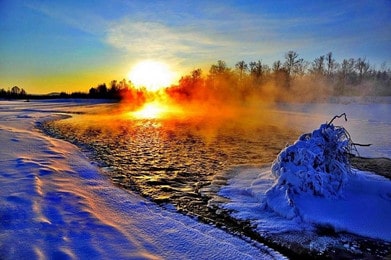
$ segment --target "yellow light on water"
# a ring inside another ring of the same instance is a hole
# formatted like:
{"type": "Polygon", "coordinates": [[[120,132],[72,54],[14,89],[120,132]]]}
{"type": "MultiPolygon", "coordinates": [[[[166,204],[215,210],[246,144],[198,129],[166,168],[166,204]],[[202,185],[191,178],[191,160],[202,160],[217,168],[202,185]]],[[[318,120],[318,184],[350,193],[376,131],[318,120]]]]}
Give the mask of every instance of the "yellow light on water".
{"type": "Polygon", "coordinates": [[[140,119],[151,119],[158,118],[162,117],[165,112],[167,112],[165,107],[161,104],[158,102],[149,102],[151,103],[146,103],[140,110],[133,112],[132,113],[133,116],[140,119]]]}

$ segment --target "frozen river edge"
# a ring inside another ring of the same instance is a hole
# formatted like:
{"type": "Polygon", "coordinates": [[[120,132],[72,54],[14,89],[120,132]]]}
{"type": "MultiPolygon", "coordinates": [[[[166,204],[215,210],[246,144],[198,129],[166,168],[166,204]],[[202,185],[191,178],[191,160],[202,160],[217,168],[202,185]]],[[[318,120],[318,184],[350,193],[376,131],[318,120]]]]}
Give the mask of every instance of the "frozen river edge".
{"type": "Polygon", "coordinates": [[[2,234],[0,236],[0,255],[2,259],[39,258],[43,257],[52,258],[64,257],[74,259],[86,258],[107,259],[114,257],[121,259],[137,258],[142,259],[240,259],[284,258],[281,254],[259,243],[251,242],[225,232],[212,226],[200,223],[196,220],[171,211],[165,210],[137,195],[113,186],[108,179],[101,174],[98,167],[90,163],[77,147],[64,141],[51,138],[44,135],[35,128],[36,122],[53,119],[53,112],[77,110],[79,103],[17,102],[1,102],[0,111],[0,139],[2,146],[0,153],[2,188],[0,192],[0,201],[2,206],[0,210],[2,234]]]}
{"type": "MultiPolygon", "coordinates": [[[[59,113],[62,111],[61,110],[69,112],[69,111],[74,109],[69,109],[69,105],[69,104],[63,106],[62,108],[62,104],[57,104],[60,106],[53,109],[49,108],[49,106],[45,107],[47,106],[44,104],[40,104],[43,106],[36,109],[32,109],[20,108],[22,109],[18,112],[23,112],[23,114],[20,114],[15,117],[19,118],[19,119],[23,118],[25,119],[21,121],[28,121],[29,117],[31,119],[35,118],[40,120],[37,121],[43,120],[42,119],[47,117],[51,112],[51,111],[55,110],[55,112],[59,113]],[[67,106],[68,108],[64,108],[67,106]]],[[[143,201],[147,204],[153,207],[157,207],[154,204],[147,201],[143,201]]],[[[155,256],[158,257],[165,257],[162,255],[158,254],[154,256],[147,256],[147,258],[151,258],[150,257],[154,258],[155,256]]],[[[204,252],[203,251],[201,255],[197,254],[195,255],[199,256],[203,255],[208,256],[208,253],[204,252]]],[[[211,258],[217,259],[223,255],[213,255],[215,256],[211,258]]],[[[166,213],[168,213],[168,212],[159,208],[159,211],[162,211],[161,210],[166,213]]],[[[262,253],[264,250],[264,246],[261,245],[262,251],[261,249],[262,253]]],[[[270,258],[271,256],[267,254],[267,258],[270,258]]],[[[106,179],[102,176],[99,176],[99,178],[101,178],[106,179]]],[[[61,141],[57,140],[55,140],[55,142],[59,141],[61,145],[61,141]]],[[[31,128],[31,129],[28,130],[36,131],[35,130],[31,128]]],[[[30,124],[33,125],[32,121],[31,120],[30,124]]],[[[172,212],[169,214],[173,213],[174,215],[178,215],[172,212]]],[[[75,167],[77,168],[80,167],[76,165],[75,167]]],[[[4,111],[6,110],[0,110],[0,112],[4,111]]],[[[63,167],[56,167],[60,169],[63,167]]],[[[82,165],[85,163],[84,162],[80,164],[82,165]]],[[[145,199],[141,198],[139,199],[143,200],[145,199]]],[[[226,258],[226,255],[224,255],[224,258],[226,258]]],[[[259,247],[259,245],[258,245],[255,247],[259,247]]],[[[93,185],[98,186],[100,185],[95,185],[95,184],[93,185]]],[[[75,104],[75,108],[76,110],[76,106],[75,104]]],[[[55,149],[56,151],[59,149],[55,149]]],[[[121,211],[122,209],[118,210],[121,211]]],[[[79,161],[82,162],[82,161],[83,160],[79,161]]],[[[82,168],[84,167],[82,166],[81,166],[82,168]]],[[[94,167],[96,168],[97,167],[93,166],[94,167]]],[[[109,181],[107,180],[106,180],[104,181],[109,181]]],[[[91,185],[89,184],[88,184],[86,185],[91,185]]],[[[136,197],[138,196],[136,195],[135,195],[136,197]]],[[[274,251],[272,250],[271,250],[272,252],[274,251]]],[[[132,257],[137,257],[135,256],[134,256],[132,257]]],[[[86,159],[85,157],[84,160],[86,159]]],[[[135,194],[131,195],[132,196],[135,194]]],[[[212,249],[214,248],[213,246],[212,249]]]]}

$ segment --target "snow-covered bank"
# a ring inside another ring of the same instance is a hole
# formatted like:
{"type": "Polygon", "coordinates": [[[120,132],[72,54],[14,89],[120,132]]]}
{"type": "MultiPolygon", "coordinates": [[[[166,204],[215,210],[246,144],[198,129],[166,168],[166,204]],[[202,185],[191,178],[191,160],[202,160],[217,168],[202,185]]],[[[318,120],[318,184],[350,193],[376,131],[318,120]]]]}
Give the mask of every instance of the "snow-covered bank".
{"type": "Polygon", "coordinates": [[[240,259],[281,258],[280,254],[258,243],[248,243],[241,239],[211,226],[202,224],[191,218],[160,208],[137,195],[114,187],[109,180],[101,175],[98,168],[90,163],[76,147],[66,142],[47,137],[34,128],[35,123],[53,117],[52,112],[71,111],[75,112],[82,110],[79,103],[59,102],[0,102],[0,177],[2,185],[0,192],[0,259],[50,258],[101,259],[158,259],[162,258],[175,259],[240,259]]]}
{"type": "MultiPolygon", "coordinates": [[[[287,233],[286,238],[281,238],[283,242],[307,240],[308,245],[302,246],[319,252],[328,248],[349,247],[348,239],[343,238],[339,241],[334,234],[344,232],[376,240],[386,248],[391,240],[391,225],[389,221],[391,214],[391,181],[387,178],[368,172],[348,169],[346,163],[349,140],[343,128],[336,128],[332,125],[324,124],[320,128],[311,126],[316,130],[299,138],[293,145],[288,147],[281,152],[272,166],[261,169],[252,167],[239,167],[225,176],[219,176],[215,179],[227,178],[228,185],[220,187],[218,195],[230,200],[226,202],[217,196],[209,205],[218,206],[230,211],[235,218],[250,221],[258,232],[265,235],[287,233]],[[328,231],[330,235],[318,235],[320,228],[328,231]]],[[[372,104],[361,107],[357,103],[349,106],[324,104],[284,104],[278,113],[290,115],[291,124],[302,129],[314,124],[314,118],[321,123],[331,119],[319,121],[332,111],[336,114],[343,109],[353,113],[353,124],[348,123],[352,138],[359,137],[360,141],[369,135],[379,138],[373,145],[371,154],[380,154],[391,158],[389,133],[391,133],[390,104],[372,104]],[[367,132],[368,127],[372,130],[367,132]]],[[[355,248],[349,248],[350,251],[359,251],[355,248]]],[[[366,253],[371,253],[370,247],[366,253]]]]}
{"type": "Polygon", "coordinates": [[[299,210],[298,217],[289,219],[264,208],[262,206],[266,197],[266,192],[273,186],[275,179],[270,170],[266,168],[262,169],[254,168],[239,168],[237,173],[229,182],[229,184],[221,189],[219,195],[229,198],[231,201],[225,204],[225,209],[235,210],[234,216],[240,219],[245,219],[250,220],[256,225],[259,232],[268,232],[275,233],[287,231],[296,231],[312,229],[317,225],[327,226],[333,228],[337,231],[345,231],[364,236],[380,239],[391,242],[391,225],[388,220],[391,215],[391,181],[381,176],[375,175],[371,173],[357,171],[352,175],[349,176],[342,198],[334,198],[316,197],[311,195],[305,194],[295,197],[296,208],[299,210]]]}
{"type": "MultiPolygon", "coordinates": [[[[232,217],[243,220],[249,220],[259,233],[266,236],[279,236],[279,240],[283,243],[298,243],[309,250],[313,250],[319,254],[328,249],[344,247],[350,252],[375,257],[374,249],[369,246],[362,245],[360,250],[356,238],[352,238],[343,233],[339,236],[332,232],[346,232],[376,239],[381,239],[382,248],[389,247],[391,239],[391,226],[389,222],[389,217],[391,213],[391,182],[383,177],[366,172],[357,172],[350,177],[344,190],[343,199],[315,197],[307,195],[295,197],[296,208],[298,209],[299,217],[288,219],[267,208],[263,207],[267,191],[273,186],[275,179],[269,168],[258,169],[260,168],[240,167],[229,175],[234,176],[229,180],[228,185],[221,188],[219,195],[231,200],[221,206],[226,209],[232,211],[232,217]],[[317,233],[319,226],[331,231],[330,235],[317,233]]],[[[381,254],[389,253],[389,249],[381,254]]]]}

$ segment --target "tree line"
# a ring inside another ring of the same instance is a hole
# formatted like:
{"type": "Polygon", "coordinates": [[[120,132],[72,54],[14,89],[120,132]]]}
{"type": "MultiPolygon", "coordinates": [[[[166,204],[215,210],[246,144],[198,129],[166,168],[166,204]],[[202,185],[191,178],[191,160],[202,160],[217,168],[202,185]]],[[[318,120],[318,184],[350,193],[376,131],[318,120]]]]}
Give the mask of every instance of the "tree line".
{"type": "MultiPolygon", "coordinates": [[[[270,65],[263,63],[261,59],[247,63],[243,61],[237,62],[232,69],[223,60],[219,60],[210,66],[208,73],[204,74],[201,69],[195,69],[187,75],[182,76],[178,83],[166,89],[166,93],[173,98],[182,101],[188,100],[201,99],[205,100],[218,98],[223,99],[233,97],[237,99],[245,99],[251,96],[264,96],[282,99],[294,96],[298,98],[318,98],[323,96],[356,95],[391,95],[391,70],[384,62],[378,70],[365,58],[347,59],[337,62],[334,58],[332,52],[320,56],[309,62],[300,57],[296,51],[288,51],[284,56],[284,60],[277,60],[270,65]]],[[[99,98],[120,100],[125,99],[136,104],[141,103],[148,97],[144,89],[137,88],[129,81],[124,79],[119,81],[113,80],[108,84],[102,83],[90,88],[88,92],[76,92],[70,93],[62,92],[55,95],[30,95],[22,88],[15,86],[8,90],[0,89],[0,98],[99,98]]]]}
{"type": "Polygon", "coordinates": [[[314,100],[326,97],[345,95],[349,96],[380,95],[391,95],[391,69],[386,67],[385,63],[381,65],[380,69],[376,69],[366,58],[351,59],[344,59],[338,63],[334,58],[332,52],[320,56],[309,62],[299,57],[298,53],[294,51],[289,51],[284,55],[285,60],[276,60],[271,66],[259,60],[250,62],[238,61],[233,68],[227,66],[225,61],[219,60],[209,68],[208,74],[204,75],[201,69],[195,69],[188,75],[182,77],[177,85],[166,90],[169,94],[179,100],[206,99],[220,97],[225,100],[233,96],[237,99],[253,98],[255,96],[271,98],[279,100],[314,100]]]}
{"type": "Polygon", "coordinates": [[[27,93],[26,92],[23,88],[19,88],[18,86],[14,86],[10,89],[6,90],[4,88],[0,89],[0,98],[13,98],[11,99],[18,98],[25,98],[27,97],[27,93]]]}

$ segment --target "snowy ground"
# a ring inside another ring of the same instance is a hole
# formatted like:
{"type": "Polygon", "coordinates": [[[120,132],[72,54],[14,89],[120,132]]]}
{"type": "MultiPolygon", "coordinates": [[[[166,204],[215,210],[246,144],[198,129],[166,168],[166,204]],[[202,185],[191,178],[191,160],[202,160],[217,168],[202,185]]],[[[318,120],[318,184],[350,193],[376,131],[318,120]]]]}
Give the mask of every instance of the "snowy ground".
{"type": "MultiPolygon", "coordinates": [[[[260,234],[279,234],[283,233],[294,234],[292,238],[284,237],[287,241],[292,240],[297,242],[304,238],[303,231],[310,236],[310,244],[306,247],[321,252],[335,243],[334,238],[329,236],[313,236],[317,227],[324,227],[335,232],[346,232],[383,241],[386,246],[391,242],[391,225],[389,220],[391,215],[391,180],[371,173],[355,170],[350,174],[340,197],[322,197],[305,194],[299,194],[294,197],[293,206],[296,213],[296,217],[288,217],[292,207],[283,208],[281,201],[287,199],[275,197],[276,202],[268,200],[269,205],[266,206],[267,191],[277,182],[269,167],[262,168],[252,167],[239,167],[224,176],[219,176],[215,179],[228,178],[228,185],[220,187],[219,196],[230,199],[228,203],[221,203],[222,199],[218,196],[209,203],[231,211],[233,216],[238,219],[249,220],[260,234]]],[[[366,103],[338,104],[281,104],[276,113],[290,116],[285,123],[309,133],[318,128],[320,124],[330,120],[333,115],[338,115],[344,112],[348,115],[348,123],[341,119],[334,121],[334,125],[343,125],[350,133],[353,141],[360,143],[371,143],[372,147],[363,147],[359,149],[362,156],[391,158],[391,103],[366,103]]],[[[360,251],[347,242],[342,246],[351,251],[360,251]]]]}
{"type": "Polygon", "coordinates": [[[37,122],[60,116],[61,111],[70,111],[77,112],[80,104],[76,102],[20,102],[0,101],[0,178],[1,182],[0,197],[0,259],[57,259],[61,258],[82,259],[212,259],[243,259],[282,258],[280,254],[258,243],[250,243],[211,226],[202,224],[191,218],[158,207],[135,194],[114,187],[108,179],[101,175],[98,168],[90,163],[78,148],[66,142],[45,136],[34,127],[37,122]]]}
{"type": "MultiPolygon", "coordinates": [[[[182,259],[244,259],[281,258],[280,254],[261,244],[250,243],[211,226],[202,224],[191,218],[163,209],[133,193],[124,191],[113,186],[110,181],[101,174],[96,166],[91,164],[78,148],[66,142],[45,136],[34,127],[37,122],[63,116],[62,111],[75,112],[84,111],[95,104],[81,104],[77,102],[20,102],[0,101],[0,177],[2,186],[0,190],[0,259],[50,258],[118,258],[153,259],[157,258],[182,259]]],[[[288,219],[264,209],[262,205],[265,194],[275,181],[269,169],[240,167],[230,172],[228,185],[221,187],[220,194],[231,200],[222,206],[233,211],[236,218],[250,220],[260,233],[303,232],[312,231],[316,225],[329,226],[337,231],[345,231],[390,242],[391,227],[389,220],[391,213],[391,183],[388,179],[365,172],[357,172],[350,176],[342,197],[338,199],[303,196],[295,198],[300,218],[288,219]]],[[[365,156],[391,158],[391,103],[321,104],[280,104],[275,111],[286,124],[305,132],[311,132],[336,114],[347,113],[349,122],[335,121],[335,125],[343,125],[351,134],[353,141],[360,143],[371,143],[372,147],[360,149],[360,155],[365,156]]],[[[333,242],[331,238],[324,237],[310,245],[320,252],[333,242]]]]}

